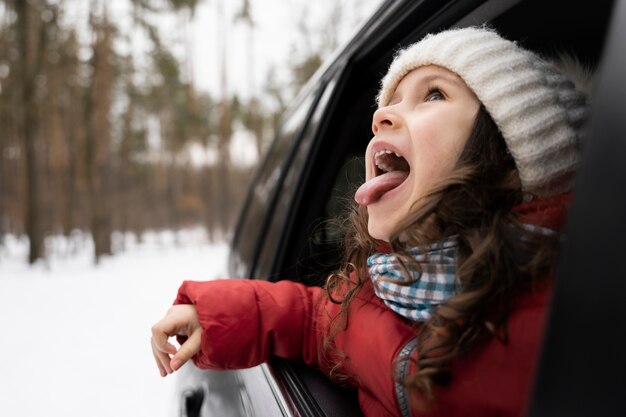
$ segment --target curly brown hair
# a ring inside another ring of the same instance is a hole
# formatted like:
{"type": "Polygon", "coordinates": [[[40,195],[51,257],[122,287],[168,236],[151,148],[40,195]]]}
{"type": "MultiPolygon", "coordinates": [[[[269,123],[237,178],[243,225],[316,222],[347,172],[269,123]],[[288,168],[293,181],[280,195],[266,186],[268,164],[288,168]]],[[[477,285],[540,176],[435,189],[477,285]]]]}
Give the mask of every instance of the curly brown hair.
{"type": "MultiPolygon", "coordinates": [[[[423,247],[455,234],[458,238],[458,258],[457,275],[462,291],[441,304],[434,311],[431,318],[416,328],[418,356],[415,373],[406,381],[400,381],[417,397],[419,408],[426,408],[434,399],[434,385],[447,383],[453,378],[448,367],[453,359],[469,351],[493,336],[507,344],[506,320],[515,298],[522,289],[538,281],[555,263],[559,238],[558,234],[547,234],[523,227],[513,209],[525,199],[515,164],[497,127],[487,111],[482,106],[476,118],[473,130],[453,172],[424,198],[414,204],[412,214],[399,225],[389,242],[390,250],[406,268],[407,263],[419,269],[419,264],[406,253],[408,247],[423,247]]],[[[347,326],[348,312],[351,301],[369,279],[366,260],[382,244],[368,234],[366,208],[355,205],[350,214],[345,242],[345,258],[341,268],[329,276],[326,283],[326,292],[330,300],[342,306],[322,347],[327,358],[330,352],[335,359],[331,375],[342,380],[341,368],[345,355],[333,348],[333,338],[347,326]]]]}

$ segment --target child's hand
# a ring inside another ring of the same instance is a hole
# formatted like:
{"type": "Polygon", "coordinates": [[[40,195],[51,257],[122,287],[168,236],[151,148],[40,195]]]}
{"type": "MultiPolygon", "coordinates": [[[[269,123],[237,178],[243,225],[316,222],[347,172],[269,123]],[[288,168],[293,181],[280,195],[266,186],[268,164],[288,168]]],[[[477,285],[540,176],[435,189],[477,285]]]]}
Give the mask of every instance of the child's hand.
{"type": "Polygon", "coordinates": [[[188,360],[201,350],[201,337],[202,329],[199,323],[196,311],[195,306],[187,304],[173,305],[161,320],[152,327],[152,332],[151,343],[153,354],[162,377],[177,370],[188,360]],[[174,336],[186,336],[187,340],[181,345],[178,352],[175,346],[168,342],[169,337],[174,336]]]}

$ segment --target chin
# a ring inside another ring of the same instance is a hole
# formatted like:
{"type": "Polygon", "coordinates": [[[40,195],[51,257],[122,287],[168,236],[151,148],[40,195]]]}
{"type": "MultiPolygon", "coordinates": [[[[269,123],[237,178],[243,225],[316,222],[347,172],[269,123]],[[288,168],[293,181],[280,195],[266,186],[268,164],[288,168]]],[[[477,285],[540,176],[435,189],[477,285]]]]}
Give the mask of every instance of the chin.
{"type": "Polygon", "coordinates": [[[371,216],[368,223],[368,233],[372,238],[386,242],[389,242],[390,238],[390,231],[383,227],[379,227],[381,226],[372,223],[371,216]]]}

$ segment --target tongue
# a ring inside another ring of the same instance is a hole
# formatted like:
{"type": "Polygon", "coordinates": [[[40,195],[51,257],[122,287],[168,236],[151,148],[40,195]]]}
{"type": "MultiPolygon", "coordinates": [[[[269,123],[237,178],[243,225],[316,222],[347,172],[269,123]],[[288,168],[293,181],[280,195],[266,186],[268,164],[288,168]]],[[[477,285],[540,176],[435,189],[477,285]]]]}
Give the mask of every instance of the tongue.
{"type": "Polygon", "coordinates": [[[408,172],[404,171],[393,171],[378,176],[369,180],[359,187],[355,194],[355,199],[358,204],[366,206],[376,202],[387,192],[399,186],[408,177],[408,172]]]}

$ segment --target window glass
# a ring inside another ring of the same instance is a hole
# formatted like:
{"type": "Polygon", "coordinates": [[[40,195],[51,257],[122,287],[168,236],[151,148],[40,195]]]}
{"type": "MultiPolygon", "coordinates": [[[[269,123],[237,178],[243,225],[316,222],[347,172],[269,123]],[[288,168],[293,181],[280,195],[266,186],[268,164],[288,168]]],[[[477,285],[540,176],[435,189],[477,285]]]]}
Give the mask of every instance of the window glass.
{"type": "Polygon", "coordinates": [[[285,225],[290,215],[290,210],[293,210],[293,199],[311,153],[312,146],[314,145],[315,135],[334,89],[335,81],[333,80],[326,86],[322,96],[319,101],[311,118],[304,129],[300,143],[287,173],[281,189],[279,198],[276,203],[267,233],[266,240],[269,244],[263,247],[259,259],[258,266],[253,275],[266,279],[269,277],[276,252],[276,246],[279,240],[284,238],[285,225]]]}
{"type": "Polygon", "coordinates": [[[250,192],[246,206],[239,224],[233,244],[230,261],[230,272],[233,277],[240,277],[248,275],[251,267],[250,263],[254,260],[257,244],[262,244],[260,235],[263,229],[264,220],[273,203],[273,198],[280,183],[283,179],[285,170],[289,162],[289,154],[297,140],[306,122],[311,107],[314,100],[315,94],[311,94],[303,100],[299,106],[289,115],[282,125],[272,145],[250,192]]]}

